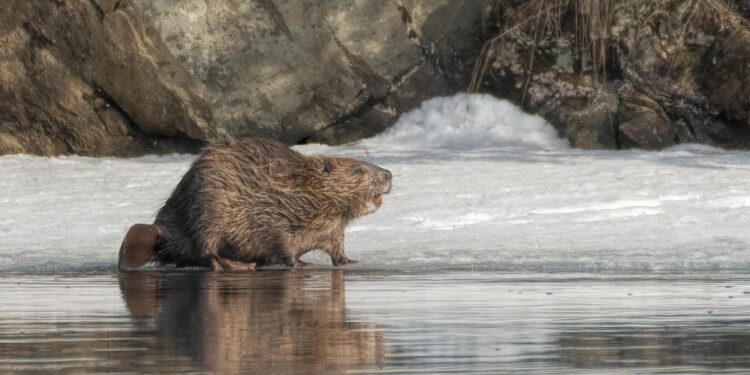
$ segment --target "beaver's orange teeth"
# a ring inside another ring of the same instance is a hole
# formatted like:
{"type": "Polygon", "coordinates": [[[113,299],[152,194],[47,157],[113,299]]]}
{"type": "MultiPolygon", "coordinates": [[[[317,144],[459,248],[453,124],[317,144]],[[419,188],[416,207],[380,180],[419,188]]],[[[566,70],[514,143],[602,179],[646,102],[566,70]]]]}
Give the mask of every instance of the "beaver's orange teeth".
{"type": "Polygon", "coordinates": [[[374,199],[374,201],[376,205],[380,205],[382,202],[382,195],[376,195],[374,199]]]}

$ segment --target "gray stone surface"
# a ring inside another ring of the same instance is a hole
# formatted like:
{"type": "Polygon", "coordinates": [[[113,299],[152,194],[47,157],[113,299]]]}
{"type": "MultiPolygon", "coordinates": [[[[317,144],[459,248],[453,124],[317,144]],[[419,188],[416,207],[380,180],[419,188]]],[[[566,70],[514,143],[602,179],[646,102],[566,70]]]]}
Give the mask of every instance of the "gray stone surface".
{"type": "Polygon", "coordinates": [[[375,135],[426,99],[465,90],[484,39],[502,34],[490,48],[478,90],[511,100],[548,119],[576,147],[595,149],[634,147],[656,149],[684,142],[697,142],[724,147],[750,149],[750,26],[741,13],[746,2],[729,3],[719,0],[680,0],[616,2],[606,46],[606,63],[597,65],[578,43],[581,31],[575,29],[581,16],[568,8],[540,29],[513,26],[526,5],[550,3],[514,1],[501,3],[517,8],[499,12],[498,2],[487,0],[398,0],[394,1],[344,0],[297,1],[291,0],[66,0],[42,1],[10,0],[0,8],[0,154],[25,152],[34,154],[135,155],[152,152],[195,151],[206,141],[226,137],[265,136],[291,143],[318,142],[337,144],[375,135]]]}
{"type": "Polygon", "coordinates": [[[360,1],[229,0],[219,1],[197,0],[135,0],[156,26],[171,51],[203,88],[211,105],[216,125],[234,136],[268,136],[290,143],[312,139],[335,143],[373,134],[389,125],[399,112],[413,108],[423,99],[455,92],[465,81],[466,69],[451,69],[458,78],[452,85],[445,84],[445,73],[436,74],[430,65],[435,62],[433,45],[448,49],[445,33],[452,33],[466,53],[476,53],[479,43],[477,26],[483,2],[439,0],[398,2],[360,1]],[[414,87],[408,85],[426,74],[431,78],[414,87]],[[348,131],[350,127],[357,130],[355,135],[348,131]]]}
{"type": "Polygon", "coordinates": [[[0,76],[0,153],[123,155],[196,148],[201,142],[226,136],[265,136],[291,143],[310,141],[341,143],[376,134],[394,122],[397,115],[434,96],[451,94],[464,88],[481,41],[481,19],[490,1],[448,0],[370,1],[214,0],[64,0],[37,2],[13,0],[0,12],[0,63],[4,68],[0,76]]]}
{"type": "Polygon", "coordinates": [[[33,2],[17,0],[4,5],[0,17],[0,148],[0,154],[18,152],[47,155],[74,153],[88,155],[131,155],[149,151],[191,149],[194,142],[216,137],[209,108],[187,73],[164,47],[160,38],[143,18],[140,12],[126,2],[100,0],[94,1],[69,1],[33,2]]]}

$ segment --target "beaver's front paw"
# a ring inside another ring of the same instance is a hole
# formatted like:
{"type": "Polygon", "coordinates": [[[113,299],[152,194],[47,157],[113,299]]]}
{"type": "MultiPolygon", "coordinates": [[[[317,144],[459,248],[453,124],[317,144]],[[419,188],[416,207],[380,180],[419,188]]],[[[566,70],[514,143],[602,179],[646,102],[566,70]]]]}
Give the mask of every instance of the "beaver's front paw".
{"type": "Polygon", "coordinates": [[[332,264],[337,267],[340,266],[350,264],[354,264],[358,263],[358,261],[350,259],[345,256],[341,255],[342,256],[334,257],[332,259],[332,264]]]}

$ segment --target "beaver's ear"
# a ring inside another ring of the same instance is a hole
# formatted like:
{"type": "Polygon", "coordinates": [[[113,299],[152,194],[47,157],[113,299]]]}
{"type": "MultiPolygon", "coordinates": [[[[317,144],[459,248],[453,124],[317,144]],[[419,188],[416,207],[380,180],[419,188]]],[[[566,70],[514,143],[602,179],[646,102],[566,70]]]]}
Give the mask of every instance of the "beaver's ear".
{"type": "Polygon", "coordinates": [[[327,175],[331,172],[333,168],[332,164],[330,160],[324,159],[320,164],[320,171],[322,175],[327,175]]]}

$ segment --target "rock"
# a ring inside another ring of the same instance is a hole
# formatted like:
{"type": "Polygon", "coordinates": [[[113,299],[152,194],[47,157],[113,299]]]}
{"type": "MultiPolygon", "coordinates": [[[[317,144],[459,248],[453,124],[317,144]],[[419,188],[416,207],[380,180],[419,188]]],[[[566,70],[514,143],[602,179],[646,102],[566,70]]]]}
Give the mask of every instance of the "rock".
{"type": "Polygon", "coordinates": [[[0,134],[4,140],[0,145],[0,153],[23,152],[44,155],[70,154],[95,155],[131,155],[155,151],[194,150],[199,143],[216,137],[209,110],[187,74],[163,47],[159,38],[138,11],[124,2],[99,0],[95,2],[83,1],[32,2],[12,1],[4,7],[0,32],[0,62],[3,72],[0,76],[0,134]]]}
{"type": "Polygon", "coordinates": [[[358,113],[350,118],[343,119],[341,123],[337,123],[322,129],[309,137],[305,141],[311,143],[340,144],[353,142],[359,139],[371,137],[384,130],[396,119],[397,115],[396,111],[391,107],[381,104],[377,104],[366,109],[364,113],[358,113]]]}
{"type": "Polygon", "coordinates": [[[6,150],[10,153],[20,153],[24,152],[24,148],[16,138],[10,135],[6,134],[0,134],[0,150],[6,150]]]}
{"type": "MultiPolygon", "coordinates": [[[[633,148],[658,149],[678,143],[695,142],[730,148],[750,149],[750,50],[750,25],[738,12],[745,4],[739,1],[736,9],[719,0],[670,0],[658,2],[640,0],[635,2],[615,2],[607,29],[592,33],[592,38],[608,35],[599,52],[598,59],[592,59],[591,43],[580,46],[581,30],[575,28],[589,16],[589,9],[576,8],[575,3],[555,12],[560,18],[538,29],[531,27],[512,27],[518,20],[521,3],[507,6],[502,13],[506,28],[492,43],[486,57],[488,61],[477,90],[510,99],[528,110],[545,116],[574,146],[584,148],[633,148]]],[[[544,1],[528,5],[535,15],[533,6],[548,6],[544,1]]]]}
{"type": "Polygon", "coordinates": [[[465,63],[475,56],[480,46],[479,27],[483,2],[411,0],[393,3],[387,2],[327,0],[304,4],[294,0],[212,1],[200,0],[135,0],[154,23],[171,51],[205,91],[213,112],[215,124],[233,136],[267,136],[291,143],[310,141],[339,143],[373,135],[392,124],[399,113],[414,108],[422,101],[434,96],[451,94],[464,87],[471,65],[465,63]],[[446,59],[458,57],[460,66],[446,59]]]}
{"type": "Polygon", "coordinates": [[[750,0],[737,0],[735,1],[739,12],[743,17],[750,18],[750,0]]]}
{"type": "Polygon", "coordinates": [[[575,71],[570,41],[560,38],[550,39],[538,44],[518,29],[495,46],[494,57],[487,80],[482,83],[482,90],[509,99],[529,111],[545,117],[558,131],[560,135],[570,140],[572,146],[587,149],[611,149],[617,147],[616,117],[620,100],[611,87],[591,73],[580,74],[575,71]]]}
{"type": "Polygon", "coordinates": [[[433,97],[465,90],[489,28],[496,37],[481,57],[482,68],[470,88],[505,98],[547,118],[574,146],[584,148],[664,148],[676,143],[692,142],[750,150],[750,26],[742,14],[747,1],[726,2],[719,0],[614,1],[596,18],[579,2],[568,2],[564,8],[534,9],[564,3],[535,1],[402,0],[391,2],[328,0],[305,2],[290,0],[78,0],[33,1],[9,0],[0,13],[0,154],[22,152],[35,154],[134,155],[152,152],[195,151],[206,141],[226,137],[265,136],[291,144],[308,142],[343,143],[374,135],[394,123],[398,115],[433,97]],[[612,20],[605,24],[585,24],[593,20],[612,20]]]}
{"type": "Polygon", "coordinates": [[[720,35],[713,44],[702,57],[701,66],[701,73],[698,77],[709,103],[727,119],[732,120],[745,127],[750,127],[750,29],[742,29],[738,28],[720,35]]]}
{"type": "Polygon", "coordinates": [[[572,146],[584,149],[612,149],[617,147],[616,123],[614,116],[618,111],[618,101],[617,96],[612,94],[607,88],[601,87],[587,98],[579,97],[573,97],[567,98],[560,102],[553,102],[543,108],[539,113],[546,117],[558,130],[562,136],[570,140],[572,146]]]}
{"type": "Polygon", "coordinates": [[[618,90],[621,100],[620,108],[617,115],[619,147],[624,148],[639,148],[655,150],[674,145],[679,141],[678,135],[671,121],[658,103],[642,93],[636,92],[630,85],[625,85],[618,90]]]}
{"type": "Polygon", "coordinates": [[[0,154],[22,152],[35,154],[132,155],[158,151],[195,150],[206,141],[227,136],[265,136],[291,143],[314,141],[341,143],[376,134],[393,123],[398,114],[416,107],[421,101],[435,96],[452,94],[464,88],[481,44],[483,19],[489,1],[419,0],[384,2],[329,0],[303,3],[291,0],[64,0],[47,2],[9,1],[0,15],[0,154]]]}

